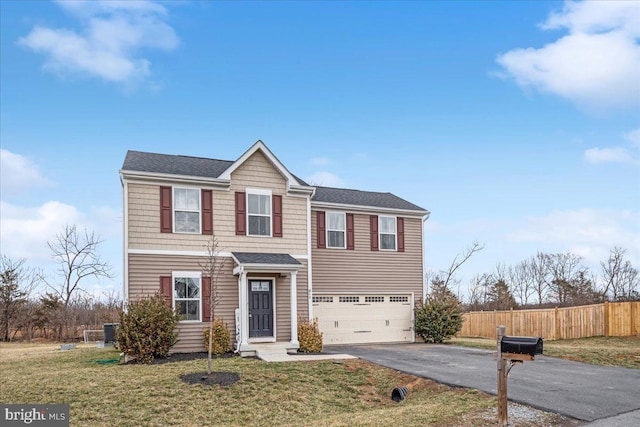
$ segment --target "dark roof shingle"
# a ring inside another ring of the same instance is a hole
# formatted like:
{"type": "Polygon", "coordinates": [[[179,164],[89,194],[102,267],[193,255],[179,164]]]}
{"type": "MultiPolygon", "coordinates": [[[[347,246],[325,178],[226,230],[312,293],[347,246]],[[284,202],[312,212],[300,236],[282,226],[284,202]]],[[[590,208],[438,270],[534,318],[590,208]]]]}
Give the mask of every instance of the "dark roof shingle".
{"type": "MultiPolygon", "coordinates": [[[[121,170],[211,178],[217,178],[235,162],[230,161],[197,157],[152,153],[129,150],[121,170]]],[[[390,193],[375,192],[317,186],[312,201],[358,206],[362,206],[427,212],[427,210],[390,193]]],[[[294,176],[303,186],[308,184],[294,175],[294,176]]]]}
{"type": "Polygon", "coordinates": [[[374,207],[406,210],[419,211],[426,211],[426,210],[391,193],[386,193],[326,187],[322,187],[318,186],[311,201],[342,204],[349,205],[374,207]]]}
{"type": "Polygon", "coordinates": [[[171,155],[134,151],[128,150],[122,169],[124,170],[179,175],[194,176],[212,178],[216,178],[232,165],[233,161],[228,161],[213,159],[176,155],[171,155]]]}
{"type": "Polygon", "coordinates": [[[232,252],[233,255],[240,264],[261,264],[284,265],[300,265],[302,264],[289,254],[273,253],[262,253],[240,252],[232,252]]]}

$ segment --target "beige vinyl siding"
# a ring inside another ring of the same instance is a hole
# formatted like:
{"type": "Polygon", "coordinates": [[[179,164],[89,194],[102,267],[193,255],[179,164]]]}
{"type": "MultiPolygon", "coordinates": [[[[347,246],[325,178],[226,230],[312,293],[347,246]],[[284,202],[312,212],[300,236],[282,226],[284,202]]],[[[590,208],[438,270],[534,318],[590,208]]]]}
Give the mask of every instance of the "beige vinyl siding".
{"type": "MultiPolygon", "coordinates": [[[[173,271],[203,271],[199,264],[200,258],[196,257],[183,256],[133,255],[129,256],[129,297],[131,301],[141,297],[152,295],[160,290],[160,276],[171,276],[173,271]]],[[[235,310],[238,306],[238,290],[237,277],[232,275],[233,262],[232,258],[225,258],[224,268],[218,279],[219,304],[214,308],[214,316],[221,316],[228,325],[233,343],[235,335],[235,310]]],[[[181,322],[178,327],[179,337],[178,343],[172,348],[171,352],[183,352],[204,351],[203,330],[209,323],[185,323],[181,322]]]]}
{"type": "MultiPolygon", "coordinates": [[[[307,253],[306,198],[286,196],[286,181],[261,152],[256,152],[232,173],[230,191],[213,189],[213,214],[214,232],[222,251],[275,252],[301,255],[307,253]],[[274,195],[283,195],[283,238],[268,237],[235,236],[235,191],[244,191],[248,188],[270,189],[274,195]]],[[[128,240],[130,249],[147,249],[189,251],[203,251],[210,236],[202,235],[171,233],[160,233],[159,185],[128,183],[128,240]]]]}
{"type": "MultiPolygon", "coordinates": [[[[134,300],[160,291],[160,276],[171,276],[173,271],[201,271],[200,262],[202,258],[189,256],[140,255],[130,254],[129,259],[129,299],[134,300]]],[[[215,316],[221,316],[228,325],[231,335],[231,341],[235,342],[235,309],[239,307],[238,286],[238,277],[232,274],[234,263],[231,258],[226,258],[224,268],[218,279],[218,289],[219,301],[214,310],[215,316]]],[[[291,336],[290,309],[290,278],[271,274],[265,276],[276,276],[276,328],[278,341],[289,341],[291,336]]],[[[185,352],[204,351],[203,335],[203,329],[209,325],[205,322],[200,323],[180,323],[178,327],[179,335],[179,342],[172,348],[172,352],[185,352]]],[[[307,272],[306,261],[301,261],[303,266],[298,273],[297,278],[298,313],[306,317],[308,312],[307,289],[307,272]]],[[[249,276],[256,277],[261,275],[249,276]]]]}
{"type": "Polygon", "coordinates": [[[387,251],[370,251],[370,215],[354,214],[355,250],[339,249],[317,249],[317,212],[312,210],[312,230],[313,294],[324,293],[342,294],[347,293],[404,293],[413,292],[415,301],[421,300],[423,282],[422,273],[423,269],[422,258],[422,219],[404,217],[405,237],[405,252],[387,251]]]}

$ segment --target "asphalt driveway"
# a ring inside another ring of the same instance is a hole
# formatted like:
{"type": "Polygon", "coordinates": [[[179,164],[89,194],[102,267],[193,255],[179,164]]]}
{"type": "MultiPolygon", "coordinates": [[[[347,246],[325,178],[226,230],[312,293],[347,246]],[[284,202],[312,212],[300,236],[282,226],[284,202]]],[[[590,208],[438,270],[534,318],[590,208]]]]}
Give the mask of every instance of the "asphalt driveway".
{"type": "MultiPolygon", "coordinates": [[[[508,382],[508,396],[510,400],[586,421],[609,419],[618,415],[634,424],[614,424],[619,425],[640,425],[640,395],[640,370],[599,366],[537,355],[536,360],[512,367],[508,382]]],[[[346,345],[325,347],[324,351],[331,353],[347,353],[383,366],[451,385],[476,389],[496,395],[496,361],[491,351],[459,347],[417,343],[413,344],[346,345]]]]}

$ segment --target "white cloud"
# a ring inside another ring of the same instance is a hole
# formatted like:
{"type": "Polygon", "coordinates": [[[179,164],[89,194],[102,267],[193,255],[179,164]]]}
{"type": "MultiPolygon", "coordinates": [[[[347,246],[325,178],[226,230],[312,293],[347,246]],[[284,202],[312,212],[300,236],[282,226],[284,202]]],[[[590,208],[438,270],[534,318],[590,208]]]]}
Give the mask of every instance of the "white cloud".
{"type": "Polygon", "coordinates": [[[327,157],[315,157],[317,158],[312,158],[310,161],[311,164],[317,166],[327,166],[332,161],[327,157]]]}
{"type": "Polygon", "coordinates": [[[639,128],[629,132],[624,135],[624,138],[630,142],[638,148],[640,148],[640,128],[639,128]]]}
{"type": "Polygon", "coordinates": [[[95,231],[101,238],[113,238],[120,233],[119,221],[120,213],[109,207],[96,207],[85,213],[70,205],[56,201],[49,201],[37,207],[22,207],[0,201],[0,209],[2,213],[0,217],[0,227],[2,231],[0,242],[3,254],[15,258],[25,258],[31,263],[43,263],[50,260],[50,254],[46,242],[51,240],[68,224],[95,231]]]}
{"type": "Polygon", "coordinates": [[[586,208],[572,211],[554,211],[545,216],[527,218],[524,225],[507,235],[509,241],[521,243],[532,243],[545,244],[541,249],[545,251],[572,251],[584,257],[587,262],[596,263],[607,258],[609,250],[615,246],[626,248],[630,260],[637,266],[640,262],[640,212],[635,212],[624,210],[592,209],[586,208]]]}
{"type": "Polygon", "coordinates": [[[540,27],[545,30],[566,29],[570,33],[540,48],[518,48],[497,56],[497,62],[506,70],[506,75],[514,79],[519,86],[558,95],[586,108],[597,110],[638,105],[640,101],[640,46],[637,40],[640,35],[640,26],[637,19],[640,13],[640,2],[621,1],[593,2],[579,2],[567,1],[562,11],[551,15],[540,27]]]}
{"type": "Polygon", "coordinates": [[[631,142],[631,147],[629,148],[618,146],[607,148],[595,148],[587,149],[584,153],[584,157],[587,162],[595,164],[606,163],[618,163],[640,165],[640,129],[637,129],[623,135],[623,138],[631,142]]]}
{"type": "Polygon", "coordinates": [[[80,32],[70,29],[56,29],[40,26],[35,26],[28,35],[19,39],[18,43],[46,56],[44,69],[59,75],[78,75],[96,77],[115,83],[132,84],[145,80],[150,76],[150,62],[137,54],[140,48],[155,48],[165,50],[171,50],[178,46],[179,41],[173,29],[164,22],[168,13],[164,7],[156,3],[145,1],[140,2],[120,1],[66,1],[57,3],[79,20],[83,28],[80,32]]]}
{"type": "MultiPolygon", "coordinates": [[[[89,279],[82,284],[83,289],[97,298],[103,297],[103,293],[111,291],[121,292],[119,269],[121,261],[121,213],[107,206],[91,208],[85,213],[73,206],[57,201],[50,201],[36,207],[22,207],[0,201],[0,230],[0,246],[2,254],[14,259],[25,258],[29,266],[40,270],[55,283],[57,279],[57,265],[53,262],[46,242],[53,240],[56,234],[61,232],[66,224],[75,225],[81,230],[86,227],[89,232],[94,231],[103,241],[99,249],[100,257],[111,264],[116,274],[115,279],[89,279]]],[[[39,291],[46,291],[43,286],[39,291]]]]}
{"type": "Polygon", "coordinates": [[[587,161],[594,164],[603,163],[634,163],[634,160],[629,151],[622,147],[614,147],[612,148],[592,148],[585,151],[584,156],[587,161]]]}
{"type": "Polygon", "coordinates": [[[330,172],[323,171],[319,171],[308,177],[306,180],[308,182],[312,185],[317,185],[331,187],[340,187],[344,185],[344,181],[338,176],[330,172]]]}
{"type": "Polygon", "coordinates": [[[29,159],[21,155],[0,148],[0,190],[4,196],[17,194],[29,188],[37,186],[46,186],[52,184],[47,180],[40,173],[37,166],[29,159]]]}

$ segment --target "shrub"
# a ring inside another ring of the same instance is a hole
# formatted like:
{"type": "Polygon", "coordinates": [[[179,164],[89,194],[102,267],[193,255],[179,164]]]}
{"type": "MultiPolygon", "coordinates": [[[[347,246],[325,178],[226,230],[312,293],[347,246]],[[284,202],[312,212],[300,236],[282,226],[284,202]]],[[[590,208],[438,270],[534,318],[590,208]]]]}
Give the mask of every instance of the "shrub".
{"type": "Polygon", "coordinates": [[[322,340],[322,333],[319,331],[317,318],[310,320],[299,316],[298,321],[298,338],[300,346],[299,349],[300,352],[312,352],[317,353],[321,352],[323,347],[322,340]]]}
{"type": "Polygon", "coordinates": [[[162,358],[166,357],[170,349],[177,341],[176,325],[180,317],[168,307],[163,296],[157,294],[153,296],[130,302],[127,311],[120,311],[120,326],[116,333],[117,344],[126,355],[133,358],[139,363],[149,363],[155,358],[162,358]]]}
{"type": "MultiPolygon", "coordinates": [[[[228,328],[228,324],[219,317],[214,317],[213,325],[213,331],[212,354],[219,355],[227,353],[231,351],[230,338],[230,333],[228,328]]],[[[209,340],[210,328],[203,329],[205,351],[208,351],[209,347],[209,340]]]]}
{"type": "Polygon", "coordinates": [[[426,302],[418,306],[415,310],[415,333],[426,341],[425,342],[441,343],[457,334],[461,330],[463,321],[461,305],[456,298],[438,298],[428,297],[426,302]]]}

